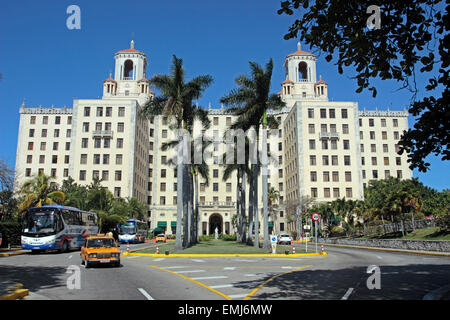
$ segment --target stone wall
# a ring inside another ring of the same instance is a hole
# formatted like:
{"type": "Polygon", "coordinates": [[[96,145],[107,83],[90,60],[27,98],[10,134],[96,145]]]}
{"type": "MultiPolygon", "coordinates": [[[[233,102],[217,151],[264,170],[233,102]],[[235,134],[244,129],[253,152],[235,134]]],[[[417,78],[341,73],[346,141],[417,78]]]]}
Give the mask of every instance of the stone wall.
{"type": "Polygon", "coordinates": [[[323,243],[348,245],[369,247],[384,248],[401,249],[410,250],[427,251],[446,252],[450,252],[450,241],[433,241],[423,240],[425,241],[417,240],[399,240],[357,239],[347,239],[342,238],[338,239],[319,239],[323,243]]]}

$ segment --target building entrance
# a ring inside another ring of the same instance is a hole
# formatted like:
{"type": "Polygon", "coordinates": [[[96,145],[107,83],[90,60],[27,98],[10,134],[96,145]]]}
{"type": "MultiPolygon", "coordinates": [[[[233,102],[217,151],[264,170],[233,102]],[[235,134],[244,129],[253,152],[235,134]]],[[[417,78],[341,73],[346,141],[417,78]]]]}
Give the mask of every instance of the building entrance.
{"type": "Polygon", "coordinates": [[[223,219],[221,215],[217,213],[214,214],[212,214],[209,219],[209,234],[210,234],[214,235],[216,227],[217,227],[219,235],[220,234],[223,232],[223,219]]]}

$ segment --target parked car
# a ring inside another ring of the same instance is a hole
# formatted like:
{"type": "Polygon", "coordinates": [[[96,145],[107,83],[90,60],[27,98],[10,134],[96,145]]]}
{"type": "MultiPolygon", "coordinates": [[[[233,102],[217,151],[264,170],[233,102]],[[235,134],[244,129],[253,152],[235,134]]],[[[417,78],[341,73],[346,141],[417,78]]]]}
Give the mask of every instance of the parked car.
{"type": "Polygon", "coordinates": [[[292,237],[290,235],[286,234],[282,234],[278,236],[278,244],[289,244],[287,245],[291,244],[292,240],[292,237]]]}

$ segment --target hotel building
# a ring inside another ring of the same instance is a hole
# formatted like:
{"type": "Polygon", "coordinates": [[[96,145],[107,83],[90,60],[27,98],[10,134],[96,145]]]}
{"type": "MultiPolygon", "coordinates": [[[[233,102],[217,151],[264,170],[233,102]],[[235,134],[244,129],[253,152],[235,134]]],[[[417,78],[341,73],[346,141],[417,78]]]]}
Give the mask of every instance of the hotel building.
{"type": "MultiPolygon", "coordinates": [[[[130,48],[116,52],[114,76],[103,81],[103,95],[101,99],[74,99],[72,107],[51,108],[21,106],[15,172],[15,188],[18,189],[23,182],[39,172],[52,176],[59,184],[70,176],[79,184],[90,184],[95,177],[102,178],[102,183],[117,197],[135,197],[148,205],[148,219],[151,229],[159,227],[167,234],[175,234],[177,209],[177,188],[176,167],[168,161],[176,155],[174,150],[162,150],[161,146],[175,137],[170,125],[172,119],[157,115],[152,121],[140,117],[140,110],[155,95],[150,89],[146,74],[147,60],[146,54],[136,49],[132,41],[130,48]]],[[[408,129],[408,113],[404,111],[359,110],[357,102],[328,101],[328,85],[324,80],[316,78],[316,58],[314,54],[302,51],[299,44],[296,52],[287,55],[284,62],[285,78],[278,93],[286,104],[285,108],[273,114],[281,124],[274,135],[272,131],[268,141],[271,154],[278,159],[278,165],[270,163],[268,184],[280,192],[279,200],[269,219],[269,231],[277,233],[290,231],[287,205],[303,197],[311,197],[318,201],[331,201],[337,198],[363,199],[363,190],[370,180],[394,176],[405,179],[412,178],[412,171],[407,167],[407,154],[397,155],[397,143],[403,131],[408,129]]],[[[209,186],[199,177],[200,234],[212,234],[217,226],[220,233],[234,234],[233,217],[236,213],[237,178],[235,173],[227,182],[222,179],[224,167],[221,163],[224,150],[222,144],[213,143],[210,147],[209,186]]],[[[208,107],[211,128],[204,134],[212,136],[221,136],[237,118],[222,108],[208,107]]],[[[262,227],[262,188],[259,182],[259,220],[262,227]]],[[[193,132],[202,132],[201,124],[197,121],[193,132]]]]}

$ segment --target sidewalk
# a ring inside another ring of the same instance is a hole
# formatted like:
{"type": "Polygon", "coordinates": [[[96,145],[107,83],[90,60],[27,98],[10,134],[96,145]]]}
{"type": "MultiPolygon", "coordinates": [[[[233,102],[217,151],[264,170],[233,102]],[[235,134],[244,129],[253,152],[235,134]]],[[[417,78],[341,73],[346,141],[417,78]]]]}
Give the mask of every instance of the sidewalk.
{"type": "Polygon", "coordinates": [[[13,255],[17,255],[24,254],[31,252],[30,250],[24,250],[20,247],[14,247],[10,249],[6,248],[0,248],[0,257],[5,257],[13,255]]]}
{"type": "Polygon", "coordinates": [[[349,245],[335,244],[323,243],[319,242],[319,245],[324,245],[324,247],[328,246],[333,247],[337,247],[350,248],[367,250],[384,251],[391,252],[404,253],[413,254],[430,255],[439,256],[450,257],[450,252],[425,251],[414,250],[400,249],[389,248],[379,247],[371,247],[361,246],[349,245]]]}
{"type": "Polygon", "coordinates": [[[21,299],[28,295],[29,294],[29,290],[23,288],[23,284],[19,283],[15,283],[8,280],[7,281],[1,282],[0,283],[0,300],[16,300],[21,299]]]}

